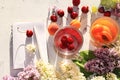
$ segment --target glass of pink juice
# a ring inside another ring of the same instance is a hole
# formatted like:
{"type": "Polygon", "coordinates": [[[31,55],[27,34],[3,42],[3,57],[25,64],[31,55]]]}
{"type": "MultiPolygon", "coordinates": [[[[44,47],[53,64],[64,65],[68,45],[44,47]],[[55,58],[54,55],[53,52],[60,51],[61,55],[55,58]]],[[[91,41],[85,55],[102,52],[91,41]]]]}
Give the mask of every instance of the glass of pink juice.
{"type": "Polygon", "coordinates": [[[60,29],[55,33],[54,40],[54,45],[55,49],[57,52],[59,56],[66,58],[70,58],[77,54],[81,47],[83,43],[83,38],[82,33],[78,30],[70,26],[65,26],[65,27],[60,29]]]}

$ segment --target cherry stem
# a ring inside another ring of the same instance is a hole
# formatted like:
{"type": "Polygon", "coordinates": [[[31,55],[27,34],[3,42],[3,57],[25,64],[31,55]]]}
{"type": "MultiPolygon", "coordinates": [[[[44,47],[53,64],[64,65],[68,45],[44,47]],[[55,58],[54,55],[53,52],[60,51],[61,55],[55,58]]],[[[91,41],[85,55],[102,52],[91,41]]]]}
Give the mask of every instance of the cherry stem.
{"type": "Polygon", "coordinates": [[[17,31],[21,33],[25,33],[25,31],[20,30],[19,26],[18,28],[17,26],[17,31]]]}

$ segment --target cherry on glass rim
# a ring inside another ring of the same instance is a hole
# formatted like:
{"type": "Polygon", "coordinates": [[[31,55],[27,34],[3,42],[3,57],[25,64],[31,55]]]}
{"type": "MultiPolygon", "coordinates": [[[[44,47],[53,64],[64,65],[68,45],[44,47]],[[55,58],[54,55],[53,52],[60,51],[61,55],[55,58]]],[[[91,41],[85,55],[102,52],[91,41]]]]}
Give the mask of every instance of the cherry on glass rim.
{"type": "Polygon", "coordinates": [[[80,4],[80,0],[72,0],[72,4],[75,6],[78,6],[80,4]]]}
{"type": "Polygon", "coordinates": [[[104,16],[110,17],[111,16],[111,12],[109,11],[105,11],[104,14],[104,16]]]}
{"type": "Polygon", "coordinates": [[[87,6],[82,6],[81,11],[84,13],[88,13],[89,11],[89,7],[87,6]]]}
{"type": "Polygon", "coordinates": [[[67,11],[68,13],[72,13],[73,11],[73,7],[72,6],[68,6],[67,11]]]}
{"type": "Polygon", "coordinates": [[[31,30],[27,30],[26,33],[27,38],[28,37],[32,37],[33,33],[33,31],[31,30]]]}
{"type": "Polygon", "coordinates": [[[98,10],[98,12],[102,13],[106,12],[105,11],[104,7],[99,7],[98,10]]]}
{"type": "Polygon", "coordinates": [[[70,16],[73,20],[74,19],[78,17],[78,13],[74,11],[74,12],[71,13],[70,16]]]}
{"type": "Polygon", "coordinates": [[[53,13],[50,17],[50,19],[52,22],[56,22],[57,20],[57,16],[54,14],[53,13]]]}
{"type": "Polygon", "coordinates": [[[57,13],[59,17],[63,17],[64,15],[64,11],[61,9],[60,8],[57,12],[57,13]]]}

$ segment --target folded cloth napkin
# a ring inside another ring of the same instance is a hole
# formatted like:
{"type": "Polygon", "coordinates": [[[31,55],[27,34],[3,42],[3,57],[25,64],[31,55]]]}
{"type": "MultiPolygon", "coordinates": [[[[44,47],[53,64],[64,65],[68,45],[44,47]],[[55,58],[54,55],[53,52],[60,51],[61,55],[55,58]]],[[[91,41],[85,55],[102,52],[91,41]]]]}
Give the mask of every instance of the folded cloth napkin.
{"type": "Polygon", "coordinates": [[[45,54],[44,59],[42,60],[47,61],[48,61],[46,42],[45,43],[46,39],[45,28],[43,23],[35,22],[37,23],[27,22],[23,22],[19,23],[16,23],[12,25],[13,27],[13,65],[14,69],[17,69],[26,67],[28,65],[34,65],[36,61],[37,60],[44,57],[41,57],[41,54],[45,54]],[[33,53],[30,53],[26,51],[26,45],[27,45],[30,44],[35,45],[36,49],[37,50],[33,53]],[[26,34],[26,30],[28,30],[28,29],[33,31],[33,36],[31,37],[27,37],[26,34]],[[37,28],[37,32],[38,33],[34,32],[33,27],[36,27],[37,28]],[[36,34],[38,35],[36,39],[36,34]],[[39,43],[39,44],[37,43],[38,41],[39,43]],[[42,46],[43,45],[45,46],[42,46]]]}

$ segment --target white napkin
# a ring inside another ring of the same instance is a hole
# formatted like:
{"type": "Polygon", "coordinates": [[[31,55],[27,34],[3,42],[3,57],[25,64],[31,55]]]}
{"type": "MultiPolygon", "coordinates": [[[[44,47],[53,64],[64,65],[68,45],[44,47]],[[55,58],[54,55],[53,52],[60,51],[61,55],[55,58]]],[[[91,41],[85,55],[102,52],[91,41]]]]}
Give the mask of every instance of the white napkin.
{"type": "MultiPolygon", "coordinates": [[[[27,31],[25,30],[29,29],[33,30],[33,28],[35,25],[38,30],[39,28],[38,32],[39,34],[44,33],[45,33],[43,29],[44,25],[41,23],[24,22],[23,22],[19,23],[15,23],[13,26],[12,24],[13,28],[13,65],[14,69],[24,68],[25,67],[30,64],[34,65],[37,59],[40,59],[40,56],[41,52],[39,55],[38,44],[35,42],[38,41],[37,39],[36,41],[35,32],[31,38],[26,37],[26,33],[22,33],[17,30],[18,26],[19,28],[19,30],[22,31],[27,31]],[[30,54],[26,52],[25,48],[25,44],[26,45],[28,44],[32,44],[36,46],[36,50],[35,54],[30,55],[30,54]]],[[[43,39],[42,41],[43,37],[42,39],[42,36],[39,40],[42,44],[43,39]]],[[[42,55],[45,51],[46,52],[47,48],[46,49],[46,50],[44,49],[42,53],[42,55]]],[[[43,43],[45,46],[46,44],[43,42],[43,43]]],[[[44,46],[39,45],[42,47],[44,46]]]]}
{"type": "Polygon", "coordinates": [[[37,44],[38,44],[38,47],[40,54],[41,59],[45,62],[48,63],[48,59],[47,46],[47,39],[46,41],[47,37],[45,28],[47,27],[45,27],[41,25],[42,26],[34,26],[33,30],[34,30],[35,35],[37,44]]]}

